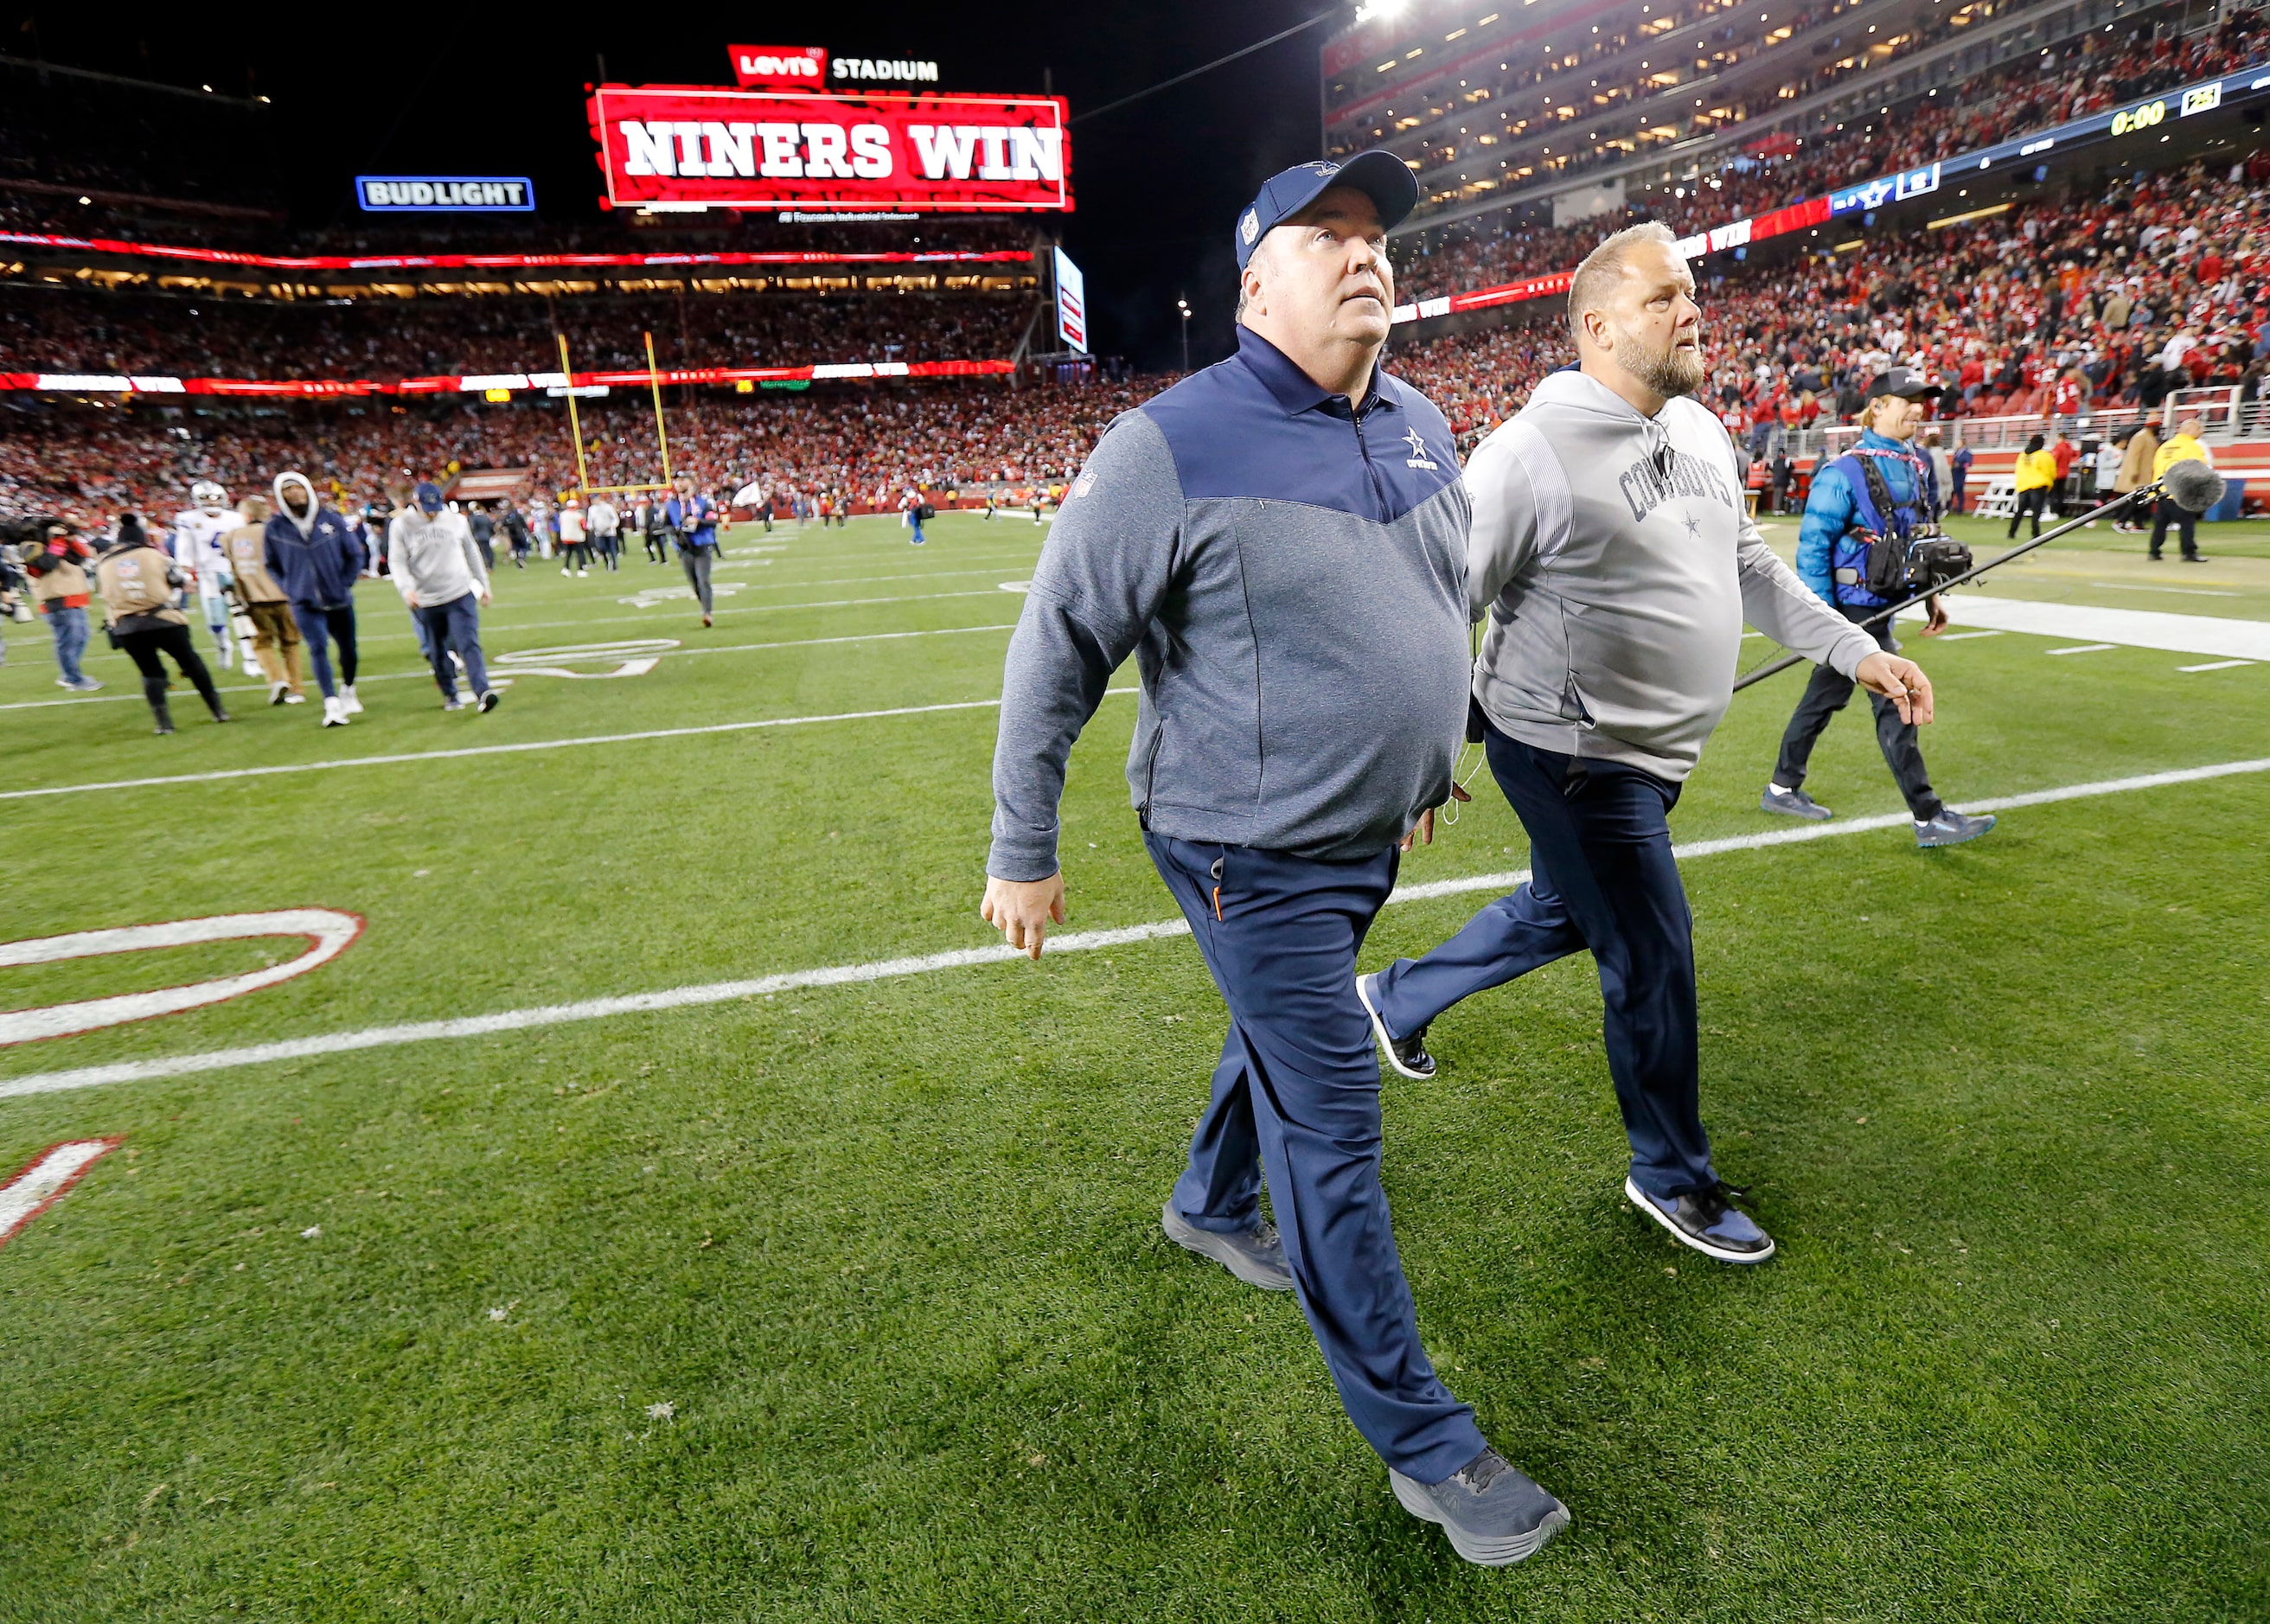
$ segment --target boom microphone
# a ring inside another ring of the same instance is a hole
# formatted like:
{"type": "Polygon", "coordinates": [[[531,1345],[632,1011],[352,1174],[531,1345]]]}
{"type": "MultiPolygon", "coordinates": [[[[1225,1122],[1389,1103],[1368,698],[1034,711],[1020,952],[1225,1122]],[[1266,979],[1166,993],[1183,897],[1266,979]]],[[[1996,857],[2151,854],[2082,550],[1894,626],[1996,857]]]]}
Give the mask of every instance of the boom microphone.
{"type": "MultiPolygon", "coordinates": [[[[2155,480],[2065,522],[1992,560],[1881,611],[1858,625],[1870,627],[1936,595],[1967,582],[2033,550],[2124,508],[2142,508],[2161,494],[2194,514],[2205,512],[2223,499],[2227,482],[2207,463],[2192,458],[2174,463],[2155,480]]],[[[1804,661],[1805,656],[1792,652],[1746,673],[1732,685],[1735,693],[1804,661]]]]}
{"type": "Polygon", "coordinates": [[[2207,463],[2192,458],[2172,463],[2157,482],[2169,501],[2193,513],[2204,513],[2222,501],[2227,487],[2226,481],[2207,463]]]}

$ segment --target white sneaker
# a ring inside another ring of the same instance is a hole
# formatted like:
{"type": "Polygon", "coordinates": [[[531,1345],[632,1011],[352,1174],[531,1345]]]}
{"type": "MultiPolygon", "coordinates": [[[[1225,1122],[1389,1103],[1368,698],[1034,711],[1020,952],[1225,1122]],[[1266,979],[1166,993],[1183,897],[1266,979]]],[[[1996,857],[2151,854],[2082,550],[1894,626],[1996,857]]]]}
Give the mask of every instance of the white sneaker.
{"type": "Polygon", "coordinates": [[[271,682],[269,686],[269,702],[271,707],[286,702],[288,684],[285,681],[280,680],[271,682]]]}
{"type": "Polygon", "coordinates": [[[590,572],[588,568],[578,568],[576,574],[579,578],[584,577],[588,577],[590,572]]]}
{"type": "Polygon", "coordinates": [[[326,695],[323,701],[323,712],[321,725],[324,727],[342,726],[348,725],[348,716],[342,700],[335,695],[326,695]]]}
{"type": "Polygon", "coordinates": [[[363,709],[352,684],[342,686],[339,695],[345,714],[350,716],[362,713],[363,709]]]}
{"type": "Polygon", "coordinates": [[[297,692],[290,692],[284,696],[283,703],[289,705],[302,704],[306,702],[306,697],[304,693],[297,692]]]}

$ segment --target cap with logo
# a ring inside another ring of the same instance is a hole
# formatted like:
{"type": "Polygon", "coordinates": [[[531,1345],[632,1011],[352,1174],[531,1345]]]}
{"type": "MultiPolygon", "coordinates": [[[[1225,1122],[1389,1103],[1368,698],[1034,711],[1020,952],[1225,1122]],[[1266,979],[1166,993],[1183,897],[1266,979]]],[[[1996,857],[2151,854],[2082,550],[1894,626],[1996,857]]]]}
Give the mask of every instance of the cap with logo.
{"type": "Polygon", "coordinates": [[[1875,376],[1866,391],[1866,398],[1870,400],[1893,395],[1910,401],[1940,396],[1945,392],[1941,386],[1932,382],[1921,374],[1904,367],[1895,367],[1875,376]]]}
{"type": "Polygon", "coordinates": [[[437,485],[430,481],[421,481],[417,484],[413,492],[413,499],[417,508],[429,515],[438,515],[447,506],[442,493],[437,485]]]}
{"type": "Polygon", "coordinates": [[[1373,200],[1384,227],[1391,228],[1406,218],[1418,201],[1417,180],[1404,160],[1389,152],[1374,148],[1342,162],[1317,160],[1294,166],[1265,182],[1254,200],[1240,213],[1235,233],[1235,260],[1240,270],[1244,269],[1259,241],[1268,231],[1302,211],[1330,188],[1342,185],[1361,190],[1373,200]]]}

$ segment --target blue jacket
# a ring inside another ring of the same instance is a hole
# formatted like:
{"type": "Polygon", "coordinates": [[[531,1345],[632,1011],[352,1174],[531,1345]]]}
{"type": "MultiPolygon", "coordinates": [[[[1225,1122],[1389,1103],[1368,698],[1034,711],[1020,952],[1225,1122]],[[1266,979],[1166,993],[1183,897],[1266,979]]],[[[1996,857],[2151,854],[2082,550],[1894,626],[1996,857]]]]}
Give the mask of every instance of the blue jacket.
{"type": "Polygon", "coordinates": [[[1396,843],[1423,810],[1444,801],[1465,720],[1470,672],[1465,574],[1470,508],[1450,428],[1431,403],[1393,378],[1377,375],[1359,408],[1320,389],[1267,341],[1241,327],[1238,352],[1114,419],[1070,488],[1034,573],[1006,661],[994,772],[996,810],[988,872],[1005,879],[1042,879],[1057,867],[1058,809],[1071,745],[1131,654],[1140,670],[1138,716],[1126,768],[1131,798],[1149,830],[1162,835],[1326,858],[1367,857],[1396,843]]]}
{"type": "Polygon", "coordinates": [[[1814,475],[1802,523],[1794,565],[1806,586],[1826,602],[1842,607],[1881,607],[1888,601],[1867,590],[1865,584],[1835,580],[1836,571],[1858,571],[1860,583],[1866,578],[1866,545],[1852,534],[1857,528],[1904,533],[1925,515],[1917,502],[1918,488],[1927,499],[1932,515],[1940,509],[1936,481],[1927,462],[1910,445],[1865,430],[1854,450],[1834,460],[1814,475]],[[1894,501],[1896,513],[1888,518],[1874,513],[1856,456],[1873,452],[1894,501]]]}
{"type": "Polygon", "coordinates": [[[673,493],[665,503],[665,516],[670,526],[679,532],[679,545],[686,548],[708,547],[716,545],[715,503],[705,494],[697,493],[691,502],[686,502],[673,493]]]}
{"type": "Polygon", "coordinates": [[[317,607],[338,607],[352,604],[354,583],[366,564],[366,552],[336,510],[319,506],[308,535],[304,538],[292,520],[280,511],[271,515],[264,530],[265,563],[271,577],[294,604],[317,607]]]}

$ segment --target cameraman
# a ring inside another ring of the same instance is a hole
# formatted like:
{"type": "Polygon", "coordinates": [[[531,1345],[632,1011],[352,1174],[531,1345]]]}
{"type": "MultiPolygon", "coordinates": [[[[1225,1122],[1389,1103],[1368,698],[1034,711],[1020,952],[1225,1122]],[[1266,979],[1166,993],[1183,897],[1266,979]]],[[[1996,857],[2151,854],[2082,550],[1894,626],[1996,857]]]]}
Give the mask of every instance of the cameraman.
{"type": "Polygon", "coordinates": [[[75,692],[98,692],[104,685],[83,673],[79,661],[90,634],[87,608],[93,595],[86,565],[94,556],[93,549],[73,535],[61,519],[48,519],[38,525],[34,538],[23,545],[24,569],[31,578],[33,595],[40,612],[48,619],[60,673],[58,686],[75,692]]]}
{"type": "MultiPolygon", "coordinates": [[[[1940,509],[1933,471],[1910,443],[1924,419],[1925,401],[1943,392],[1918,374],[1897,366],[1876,377],[1868,388],[1859,419],[1863,432],[1854,449],[1816,471],[1806,507],[1796,557],[1796,572],[1814,592],[1854,623],[1864,622],[1892,603],[1867,587],[1868,545],[1873,537],[1936,527],[1940,509]],[[1872,485],[1890,500],[1891,512],[1882,512],[1872,485]]],[[[1994,827],[1993,816],[1970,817],[1946,806],[1930,785],[1913,723],[1903,720],[1894,702],[1871,693],[1879,744],[1914,818],[1918,847],[1951,845],[1975,839],[1994,827]]],[[[1834,815],[1802,792],[1810,753],[1821,732],[1851,697],[1854,681],[1825,664],[1817,668],[1785,730],[1777,768],[1760,801],[1766,812],[1818,820],[1834,815]]],[[[1947,619],[1938,597],[1929,599],[1926,637],[1943,630],[1947,619]]],[[[1897,650],[1889,619],[1867,628],[1886,652],[1897,650]]]]}

